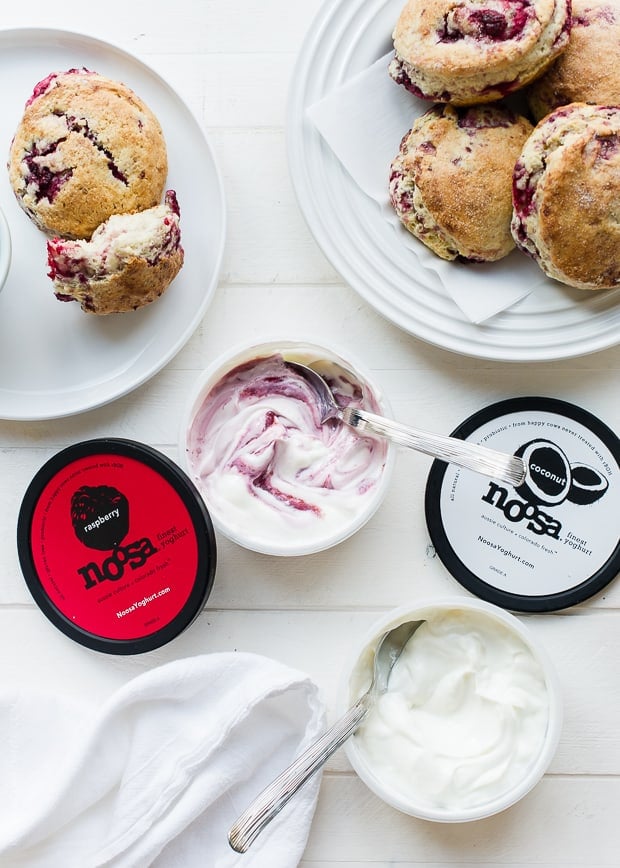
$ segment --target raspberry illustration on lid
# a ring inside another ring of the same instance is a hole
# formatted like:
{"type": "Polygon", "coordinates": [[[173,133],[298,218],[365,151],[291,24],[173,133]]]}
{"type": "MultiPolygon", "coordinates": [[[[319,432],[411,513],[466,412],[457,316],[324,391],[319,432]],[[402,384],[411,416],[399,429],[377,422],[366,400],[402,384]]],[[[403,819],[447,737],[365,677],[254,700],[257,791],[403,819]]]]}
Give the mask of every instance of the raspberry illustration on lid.
{"type": "Polygon", "coordinates": [[[122,542],[129,530],[129,504],[127,498],[119,491],[112,487],[103,485],[98,487],[83,486],[75,492],[71,500],[71,510],[73,527],[77,537],[83,544],[91,548],[102,550],[110,550],[122,542]]]}

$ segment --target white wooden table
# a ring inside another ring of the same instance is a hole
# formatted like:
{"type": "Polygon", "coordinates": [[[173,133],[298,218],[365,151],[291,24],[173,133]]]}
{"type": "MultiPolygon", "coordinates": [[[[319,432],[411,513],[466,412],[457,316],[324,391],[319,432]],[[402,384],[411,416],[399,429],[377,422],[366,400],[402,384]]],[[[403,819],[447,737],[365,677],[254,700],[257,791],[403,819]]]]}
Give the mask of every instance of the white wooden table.
{"type": "MultiPolygon", "coordinates": [[[[216,584],[205,611],[186,633],[158,652],[120,659],[86,650],[60,634],[35,607],[21,575],[15,543],[16,518],[23,492],[36,470],[61,447],[96,436],[119,436],[144,441],[177,459],[178,422],[187,391],[201,368],[230,345],[266,336],[302,332],[325,344],[333,343],[362,360],[388,394],[396,418],[446,433],[481,406],[505,397],[535,392],[579,403],[620,431],[620,347],[562,362],[514,365],[466,358],[426,345],[382,319],[339,277],[317,247],[299,211],[288,175],[284,129],[288,83],[298,49],[321,0],[187,0],[90,4],[77,0],[54,3],[4,4],[1,26],[51,26],[87,33],[115,43],[150,64],[181,93],[206,130],[221,169],[226,190],[229,226],[223,269],[214,301],[192,339],[167,367],[145,385],[105,407],[60,420],[23,423],[0,420],[0,576],[0,681],[4,684],[46,685],[99,701],[136,674],[170,659],[217,650],[247,650],[269,655],[308,672],[320,686],[332,717],[341,662],[350,646],[383,610],[423,595],[465,593],[433,555],[423,517],[423,489],[430,462],[422,455],[399,453],[392,487],[381,509],[358,536],[325,553],[298,559],[277,559],[248,552],[220,538],[216,584]]],[[[543,782],[519,804],[501,815],[477,823],[449,826],[418,821],[390,809],[365,788],[339,752],[327,767],[302,866],[538,866],[615,866],[619,865],[620,751],[620,584],[616,581],[596,598],[569,611],[526,619],[555,661],[565,692],[565,725],[559,749],[543,782]]]]}

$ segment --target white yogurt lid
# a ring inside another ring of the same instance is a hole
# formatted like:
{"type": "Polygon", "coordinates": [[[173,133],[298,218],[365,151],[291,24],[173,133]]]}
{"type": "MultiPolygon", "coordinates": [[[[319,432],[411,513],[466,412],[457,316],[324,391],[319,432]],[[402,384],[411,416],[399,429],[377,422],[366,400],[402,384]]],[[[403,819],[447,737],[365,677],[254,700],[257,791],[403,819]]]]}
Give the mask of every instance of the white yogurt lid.
{"type": "Polygon", "coordinates": [[[530,481],[518,488],[436,460],[430,471],[425,494],[426,521],[434,548],[447,569],[464,587],[484,600],[514,611],[551,611],[572,606],[592,596],[606,586],[620,571],[620,440],[614,432],[591,413],[567,402],[543,397],[522,397],[495,403],[470,417],[455,430],[452,435],[503,452],[521,455],[527,463],[530,481]]]}

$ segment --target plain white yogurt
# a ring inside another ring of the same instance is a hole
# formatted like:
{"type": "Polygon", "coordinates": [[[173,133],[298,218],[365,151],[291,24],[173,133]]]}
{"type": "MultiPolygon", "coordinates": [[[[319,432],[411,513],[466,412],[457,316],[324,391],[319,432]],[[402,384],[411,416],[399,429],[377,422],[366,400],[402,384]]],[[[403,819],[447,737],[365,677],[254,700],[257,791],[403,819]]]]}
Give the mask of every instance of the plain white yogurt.
{"type": "MultiPolygon", "coordinates": [[[[355,736],[357,750],[376,778],[387,788],[406,800],[430,809],[463,810],[491,802],[523,781],[543,750],[549,722],[549,698],[544,671],[531,650],[520,637],[505,624],[481,611],[449,609],[423,615],[428,619],[411,638],[391,672],[387,692],[379,698],[355,736]]],[[[369,680],[372,654],[366,654],[354,676],[358,683],[369,680]]]]}

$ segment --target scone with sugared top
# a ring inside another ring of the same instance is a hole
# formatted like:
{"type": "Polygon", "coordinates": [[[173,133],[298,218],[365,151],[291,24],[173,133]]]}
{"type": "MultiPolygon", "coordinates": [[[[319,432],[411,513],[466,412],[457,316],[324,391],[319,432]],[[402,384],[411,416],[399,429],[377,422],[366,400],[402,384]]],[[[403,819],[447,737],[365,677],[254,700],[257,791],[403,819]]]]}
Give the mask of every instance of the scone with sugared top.
{"type": "Polygon", "coordinates": [[[96,228],[113,214],[129,213],[153,207],[161,201],[168,171],[166,146],[159,121],[146,104],[127,86],[86,69],[71,69],[64,72],[54,72],[37,84],[26,106],[10,147],[8,165],[10,182],[19,204],[38,227],[47,233],[73,238],[89,238],[96,228]]]}
{"type": "Polygon", "coordinates": [[[515,247],[510,231],[512,211],[511,189],[514,164],[532,127],[528,120],[499,105],[462,108],[446,105],[437,105],[415,120],[410,132],[403,138],[399,153],[390,166],[390,196],[393,207],[404,226],[437,255],[446,260],[495,261],[508,254],[515,247]]]}
{"type": "Polygon", "coordinates": [[[47,241],[49,274],[53,281],[56,297],[62,301],[78,301],[85,312],[97,314],[106,314],[135,310],[153,301],[162,295],[181,269],[184,259],[184,252],[181,243],[179,209],[175,193],[171,190],[166,193],[164,204],[132,214],[113,215],[94,232],[90,240],[66,240],[58,237],[47,241]]]}
{"type": "Polygon", "coordinates": [[[533,257],[548,276],[573,287],[592,290],[620,287],[620,107],[574,103],[557,109],[540,121],[526,142],[514,169],[512,234],[518,247],[533,257]]]}
{"type": "Polygon", "coordinates": [[[557,107],[575,102],[587,102],[600,105],[620,105],[620,0],[573,0],[570,41],[566,49],[543,76],[535,81],[528,90],[528,103],[536,120],[540,120],[557,107]]]}
{"type": "Polygon", "coordinates": [[[540,75],[568,44],[570,28],[570,0],[445,0],[408,0],[399,17],[393,33],[395,55],[389,66],[389,75],[420,98],[459,105],[468,105],[497,100],[522,87],[540,75]]]}

